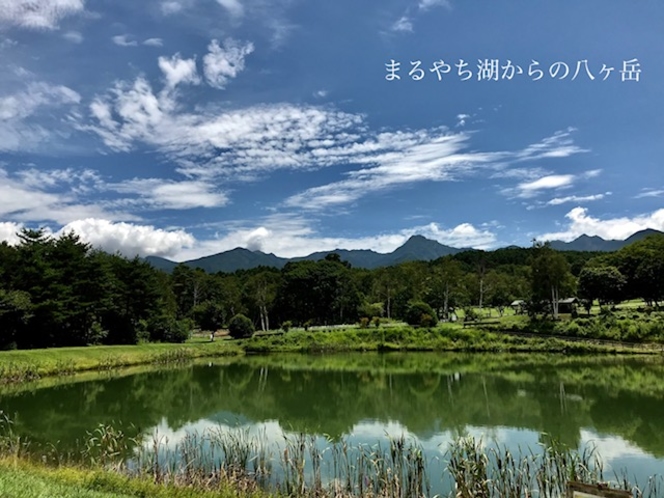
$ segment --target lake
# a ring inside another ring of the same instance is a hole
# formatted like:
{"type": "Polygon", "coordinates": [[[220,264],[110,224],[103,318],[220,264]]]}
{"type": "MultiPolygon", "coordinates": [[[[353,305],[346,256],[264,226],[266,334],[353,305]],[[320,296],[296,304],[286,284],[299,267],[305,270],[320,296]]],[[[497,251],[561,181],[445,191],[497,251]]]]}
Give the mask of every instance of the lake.
{"type": "Polygon", "coordinates": [[[432,492],[447,492],[450,484],[441,479],[449,443],[463,436],[480,437],[485,445],[497,444],[515,453],[529,448],[535,451],[554,441],[579,449],[592,445],[601,456],[608,479],[624,469],[632,481],[645,482],[649,476],[664,473],[664,363],[661,358],[581,357],[538,355],[391,353],[318,356],[290,355],[255,356],[131,373],[102,374],[89,378],[6,387],[0,391],[0,409],[16,421],[14,430],[37,445],[54,446],[63,452],[80,452],[81,442],[102,424],[122,427],[130,435],[144,435],[148,447],[155,435],[165,448],[174,447],[192,434],[202,435],[209,431],[258,437],[277,459],[287,439],[303,433],[322,452],[331,445],[344,441],[351,447],[371,446],[389,448],[390,440],[402,436],[422,449],[432,492]]]}

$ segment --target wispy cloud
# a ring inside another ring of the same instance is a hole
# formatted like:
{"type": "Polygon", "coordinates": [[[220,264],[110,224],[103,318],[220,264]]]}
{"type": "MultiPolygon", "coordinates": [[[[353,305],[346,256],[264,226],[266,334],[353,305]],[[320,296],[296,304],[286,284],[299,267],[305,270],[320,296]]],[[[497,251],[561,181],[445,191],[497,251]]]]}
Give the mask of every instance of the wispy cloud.
{"type": "MultiPolygon", "coordinates": [[[[600,174],[601,170],[590,170],[579,174],[556,174],[543,176],[539,178],[519,183],[515,188],[504,189],[502,192],[510,197],[523,198],[533,198],[545,191],[565,189],[572,186],[577,182],[581,180],[594,178],[600,174]]],[[[582,150],[577,148],[573,148],[563,145],[560,151],[551,151],[552,156],[548,156],[549,152],[544,152],[538,147],[527,147],[534,159],[545,157],[568,157],[565,155],[556,155],[564,153],[567,154],[577,153],[582,150]]],[[[518,161],[523,161],[524,157],[522,154],[518,154],[518,161]]]]}
{"type": "Polygon", "coordinates": [[[568,225],[566,229],[558,232],[546,233],[536,237],[542,240],[556,240],[571,241],[583,234],[590,235],[596,235],[606,239],[623,240],[638,231],[650,228],[664,231],[664,209],[660,209],[649,214],[643,214],[630,217],[625,217],[601,219],[590,216],[587,208],[577,207],[567,213],[568,225]]]}
{"type": "Polygon", "coordinates": [[[450,0],[419,0],[418,4],[418,8],[425,11],[435,7],[442,7],[452,10],[452,5],[450,0]]]}
{"type": "Polygon", "coordinates": [[[46,29],[50,30],[58,28],[59,21],[65,17],[82,13],[85,7],[85,0],[0,0],[0,26],[5,25],[30,29],[46,29]]]}
{"type": "Polygon", "coordinates": [[[167,16],[176,14],[181,11],[182,11],[184,7],[183,2],[175,0],[169,0],[167,1],[163,1],[160,5],[162,14],[167,16]]]}
{"type": "Polygon", "coordinates": [[[79,199],[79,194],[90,184],[98,180],[95,175],[85,171],[77,173],[72,170],[65,170],[46,172],[32,169],[12,175],[0,169],[0,218],[16,221],[50,221],[61,224],[65,224],[75,220],[90,216],[112,220],[116,219],[133,220],[138,218],[134,215],[105,210],[98,202],[86,202],[79,199]],[[60,188],[62,184],[67,184],[67,188],[60,188]]]}
{"type": "Polygon", "coordinates": [[[149,38],[143,41],[143,45],[155,47],[159,47],[163,46],[163,39],[161,38],[149,38]]]}
{"type": "Polygon", "coordinates": [[[69,31],[63,34],[63,38],[73,43],[79,44],[83,42],[83,36],[80,32],[74,31],[69,31]]]}
{"type": "MultiPolygon", "coordinates": [[[[183,59],[177,54],[170,58],[160,57],[159,63],[166,80],[164,90],[157,93],[143,76],[132,83],[120,82],[106,95],[97,97],[90,107],[94,123],[82,128],[97,133],[110,149],[129,152],[138,142],[151,145],[179,164],[178,171],[196,181],[242,181],[251,180],[278,169],[315,169],[332,166],[352,165],[358,168],[347,173],[346,178],[293,195],[285,201],[285,206],[312,209],[351,203],[367,194],[421,181],[451,181],[475,174],[481,168],[488,174],[510,176],[510,167],[522,162],[554,157],[566,157],[584,151],[573,143],[570,130],[559,132],[519,151],[467,152],[470,133],[452,133],[445,128],[399,131],[371,131],[362,115],[337,111],[333,108],[290,104],[259,105],[240,109],[200,108],[187,112],[171,89],[181,82],[198,82],[195,59],[183,59]]],[[[253,44],[227,40],[222,48],[214,39],[203,59],[206,83],[222,88],[244,68],[244,59],[253,49],[253,44]]],[[[571,184],[575,177],[571,175],[552,175],[522,182],[516,190],[522,194],[571,184]]],[[[580,176],[592,176],[593,171],[580,176]]]]}
{"type": "Polygon", "coordinates": [[[633,198],[637,198],[636,199],[642,198],[655,197],[659,197],[664,195],[664,189],[656,189],[646,188],[640,193],[633,198]]]}
{"type": "Polygon", "coordinates": [[[45,126],[39,119],[50,110],[57,108],[73,108],[81,102],[81,96],[70,88],[60,85],[53,85],[43,82],[30,82],[24,90],[8,95],[0,96],[0,152],[21,151],[29,151],[48,146],[51,139],[59,132],[45,126]]]}
{"type": "Polygon", "coordinates": [[[540,178],[536,180],[519,184],[517,188],[521,191],[521,197],[529,197],[536,194],[534,192],[545,189],[554,189],[571,186],[576,176],[569,174],[565,175],[551,175],[540,178]]]}
{"type": "Polygon", "coordinates": [[[599,194],[584,196],[576,196],[576,195],[564,197],[560,197],[549,200],[546,205],[552,206],[559,205],[567,203],[573,203],[590,202],[603,199],[607,196],[611,194],[611,192],[607,192],[603,194],[599,194]]]}
{"type": "Polygon", "coordinates": [[[414,26],[416,18],[430,10],[437,7],[443,7],[452,10],[452,3],[448,0],[418,0],[416,6],[408,7],[402,16],[397,19],[390,27],[390,32],[403,33],[410,33],[414,32],[414,26]]]}
{"type": "Polygon", "coordinates": [[[413,32],[414,29],[412,20],[406,15],[401,17],[392,25],[391,30],[397,32],[413,32]]]}
{"type": "Polygon", "coordinates": [[[156,146],[160,151],[180,163],[180,171],[188,175],[209,176],[262,171],[287,168],[309,168],[332,163],[337,159],[352,155],[352,149],[359,151],[371,144],[355,144],[356,135],[350,133],[352,125],[362,122],[361,116],[321,108],[287,104],[261,105],[235,110],[222,110],[213,107],[198,109],[194,112],[182,112],[175,95],[169,92],[155,93],[146,78],[139,78],[131,84],[123,82],[117,84],[108,95],[97,97],[90,106],[94,125],[81,125],[81,129],[97,133],[110,148],[117,151],[127,151],[140,142],[156,146]]]}
{"type": "MultiPolygon", "coordinates": [[[[209,183],[198,181],[177,181],[152,178],[148,179],[133,179],[118,183],[105,185],[104,189],[124,194],[134,194],[138,196],[139,204],[150,209],[174,209],[179,210],[197,208],[201,207],[205,208],[222,207],[228,203],[228,198],[224,193],[216,191],[214,186],[209,183]]],[[[122,199],[121,203],[127,199],[122,199]]]]}
{"type": "MultiPolygon", "coordinates": [[[[368,193],[390,189],[399,185],[425,181],[454,181],[477,174],[481,171],[498,176],[509,177],[510,164],[522,162],[527,156],[534,160],[544,154],[553,153],[558,146],[565,149],[562,158],[576,150],[549,138],[518,151],[466,152],[471,134],[431,130],[421,130],[417,132],[400,132],[392,136],[387,133],[379,134],[375,140],[377,145],[373,153],[352,162],[369,163],[369,167],[349,172],[346,179],[306,190],[287,199],[286,206],[310,209],[322,209],[328,206],[352,203],[368,193]]],[[[516,189],[507,189],[512,193],[528,196],[539,189],[561,187],[573,181],[573,175],[553,175],[521,183],[516,189]]],[[[519,168],[517,178],[524,172],[519,168]]]]}
{"type": "Polygon", "coordinates": [[[237,17],[241,17],[244,13],[244,8],[242,4],[237,0],[216,0],[218,4],[222,6],[232,16],[237,17]]]}
{"type": "Polygon", "coordinates": [[[117,35],[112,37],[112,42],[116,45],[124,47],[134,47],[138,46],[138,41],[131,39],[131,36],[127,34],[123,34],[121,35],[117,35]]]}

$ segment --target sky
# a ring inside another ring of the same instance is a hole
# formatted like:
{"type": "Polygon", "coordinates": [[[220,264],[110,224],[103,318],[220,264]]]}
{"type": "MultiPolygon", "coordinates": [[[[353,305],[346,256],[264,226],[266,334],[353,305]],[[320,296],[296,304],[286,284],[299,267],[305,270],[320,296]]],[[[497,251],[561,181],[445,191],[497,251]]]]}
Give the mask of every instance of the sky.
{"type": "Polygon", "coordinates": [[[157,255],[180,261],[241,247],[289,257],[338,248],[391,252],[416,233],[450,246],[489,249],[511,245],[531,246],[532,240],[572,240],[582,234],[621,240],[644,228],[664,229],[664,58],[664,3],[659,0],[555,0],[383,0],[318,2],[303,0],[0,0],[0,239],[16,243],[18,229],[43,227],[53,235],[73,231],[91,245],[130,256],[157,255]]]}

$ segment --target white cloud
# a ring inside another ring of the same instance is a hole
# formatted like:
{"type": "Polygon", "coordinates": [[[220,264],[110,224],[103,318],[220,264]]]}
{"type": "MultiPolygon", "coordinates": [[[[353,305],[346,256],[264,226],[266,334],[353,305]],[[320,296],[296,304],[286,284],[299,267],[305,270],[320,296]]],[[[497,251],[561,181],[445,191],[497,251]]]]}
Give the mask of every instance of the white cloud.
{"type": "Polygon", "coordinates": [[[452,6],[450,0],[419,0],[418,6],[420,10],[427,10],[434,7],[444,7],[451,10],[452,6]]]}
{"type": "MultiPolygon", "coordinates": [[[[536,178],[531,178],[518,184],[515,188],[504,189],[502,193],[511,197],[526,198],[531,198],[540,194],[545,191],[569,188],[578,181],[596,178],[601,172],[600,168],[576,174],[550,174],[536,178]]],[[[583,152],[580,148],[573,146],[562,145],[557,152],[555,148],[546,150],[532,145],[524,149],[530,152],[535,160],[544,157],[565,157],[569,154],[583,152]]],[[[523,152],[519,152],[517,162],[525,161],[523,152]]],[[[557,204],[575,200],[573,196],[562,198],[563,199],[569,199],[557,204]]],[[[596,200],[594,199],[588,199],[578,198],[581,200],[596,200]]],[[[548,139],[542,142],[545,143],[548,139]]],[[[500,177],[500,174],[495,176],[500,177]]]]}
{"type": "Polygon", "coordinates": [[[175,88],[179,83],[200,84],[200,78],[198,74],[195,59],[182,59],[179,54],[175,54],[170,59],[165,57],[159,57],[158,64],[166,80],[166,84],[168,88],[175,88]]]}
{"type": "Polygon", "coordinates": [[[408,16],[405,15],[400,18],[392,25],[391,30],[398,32],[413,32],[413,24],[411,20],[408,16]]]}
{"type": "Polygon", "coordinates": [[[116,224],[105,219],[85,218],[68,223],[58,233],[65,233],[73,231],[80,236],[82,240],[111,253],[119,252],[129,257],[155,255],[167,257],[175,255],[184,248],[192,246],[195,240],[193,236],[182,230],[165,230],[146,225],[139,225],[121,222],[116,224]]]}
{"type": "Polygon", "coordinates": [[[112,37],[113,43],[119,46],[126,47],[133,47],[138,46],[138,41],[130,39],[130,35],[124,34],[122,35],[117,35],[112,37]]]}
{"type": "Polygon", "coordinates": [[[314,91],[314,96],[318,98],[324,98],[328,96],[329,92],[326,90],[325,90],[322,89],[315,92],[314,91]]]}
{"type": "Polygon", "coordinates": [[[230,79],[237,77],[238,74],[244,70],[246,56],[250,54],[254,51],[254,45],[250,42],[244,44],[232,39],[226,39],[221,48],[217,40],[213,40],[208,46],[208,53],[203,57],[204,69],[204,73],[208,83],[215,88],[223,89],[230,79]]]}
{"type": "MultiPolygon", "coordinates": [[[[572,137],[572,133],[576,131],[574,127],[570,127],[565,130],[559,131],[553,135],[537,143],[531,145],[523,150],[517,159],[521,161],[531,161],[536,159],[553,158],[562,158],[589,151],[580,147],[575,144],[572,137]]],[[[594,170],[585,174],[587,175],[598,174],[601,170],[594,170]]]]}
{"type": "Polygon", "coordinates": [[[159,38],[149,38],[143,41],[143,45],[156,47],[160,47],[163,46],[163,39],[159,38]]]}
{"type": "Polygon", "coordinates": [[[215,191],[213,185],[199,181],[170,181],[159,179],[134,179],[117,184],[108,184],[104,188],[120,193],[138,194],[143,203],[152,209],[182,209],[222,207],[228,203],[228,197],[223,193],[215,191]]]}
{"type": "Polygon", "coordinates": [[[180,12],[183,8],[182,2],[175,1],[175,0],[165,1],[161,3],[161,10],[163,15],[172,15],[180,12]]]}
{"type": "Polygon", "coordinates": [[[239,0],[216,0],[218,4],[225,8],[233,17],[240,17],[244,14],[244,9],[242,5],[239,0]]]}
{"type": "Polygon", "coordinates": [[[69,31],[64,34],[63,33],[63,38],[73,43],[79,44],[83,42],[83,37],[81,33],[76,31],[69,31]]]}
{"type": "Polygon", "coordinates": [[[471,117],[470,115],[466,114],[458,114],[457,117],[457,127],[462,127],[466,125],[467,119],[471,117]]]}
{"type": "Polygon", "coordinates": [[[646,188],[639,194],[634,197],[636,198],[659,197],[663,195],[664,195],[664,189],[654,189],[646,188]]]}
{"type": "Polygon", "coordinates": [[[573,202],[578,203],[585,202],[589,202],[603,199],[606,196],[612,193],[608,192],[604,194],[599,194],[584,196],[570,196],[559,198],[555,198],[550,200],[545,204],[552,206],[564,204],[573,202]]]}
{"type": "Polygon", "coordinates": [[[0,222],[0,242],[6,241],[11,245],[17,245],[20,240],[16,234],[23,228],[23,224],[19,223],[9,222],[0,222]]]}
{"type": "Polygon", "coordinates": [[[517,188],[521,191],[521,196],[526,197],[531,196],[536,191],[546,189],[555,189],[570,186],[573,182],[576,176],[569,174],[565,175],[551,175],[543,177],[533,181],[520,183],[517,188]]]}
{"type": "Polygon", "coordinates": [[[352,144],[357,137],[350,132],[352,126],[361,122],[363,117],[322,108],[298,106],[289,104],[261,105],[238,110],[197,109],[196,113],[176,112],[177,104],[169,92],[154,93],[147,80],[139,78],[132,84],[118,83],[107,96],[96,98],[89,108],[96,123],[82,128],[97,133],[112,150],[129,151],[137,141],[151,144],[181,164],[181,171],[188,175],[207,176],[236,173],[247,174],[256,171],[286,168],[311,168],[323,163],[331,164],[336,160],[351,154],[351,150],[344,151],[341,147],[355,148],[359,153],[363,145],[352,144]],[[338,145],[337,158],[330,154],[330,145],[338,145]]]}
{"type": "Polygon", "coordinates": [[[65,17],[84,12],[85,0],[0,0],[0,25],[6,25],[32,29],[57,29],[59,21],[65,17]]]}
{"type": "Polygon", "coordinates": [[[557,240],[570,241],[584,234],[592,236],[596,235],[606,239],[624,240],[638,231],[650,228],[664,231],[664,209],[660,209],[649,214],[643,214],[631,217],[626,217],[603,219],[596,218],[589,215],[587,208],[577,207],[567,213],[565,217],[569,220],[568,227],[564,230],[559,232],[542,234],[538,239],[545,240],[557,240]]]}

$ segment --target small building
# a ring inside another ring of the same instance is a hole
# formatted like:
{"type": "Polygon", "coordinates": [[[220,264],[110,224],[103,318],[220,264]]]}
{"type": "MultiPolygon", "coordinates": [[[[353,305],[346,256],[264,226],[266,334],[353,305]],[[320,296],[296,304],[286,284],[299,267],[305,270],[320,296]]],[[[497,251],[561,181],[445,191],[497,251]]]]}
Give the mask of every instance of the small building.
{"type": "Polygon", "coordinates": [[[559,300],[558,305],[558,309],[559,313],[572,313],[577,310],[577,308],[580,302],[577,297],[572,297],[568,298],[559,300]]]}
{"type": "Polygon", "coordinates": [[[514,311],[517,314],[524,314],[526,310],[527,303],[523,300],[514,300],[510,305],[510,306],[514,311]]]}

